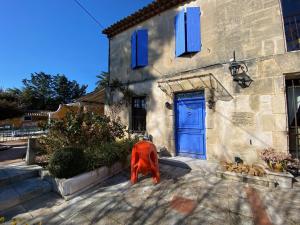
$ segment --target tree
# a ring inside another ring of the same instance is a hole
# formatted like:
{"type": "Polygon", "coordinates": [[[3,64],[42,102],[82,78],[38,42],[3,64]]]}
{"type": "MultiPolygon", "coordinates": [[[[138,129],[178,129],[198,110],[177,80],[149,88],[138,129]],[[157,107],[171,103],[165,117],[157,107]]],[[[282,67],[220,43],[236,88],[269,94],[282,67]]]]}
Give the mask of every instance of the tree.
{"type": "Polygon", "coordinates": [[[108,86],[109,82],[109,73],[107,72],[102,71],[101,74],[96,76],[99,80],[96,82],[96,86],[95,90],[99,90],[104,88],[108,86]]]}
{"type": "Polygon", "coordinates": [[[23,111],[21,108],[19,108],[16,102],[11,102],[4,100],[0,99],[0,120],[3,120],[16,117],[22,116],[24,112],[23,111]]]}
{"type": "Polygon", "coordinates": [[[35,73],[31,74],[31,79],[24,79],[23,82],[24,87],[23,91],[25,94],[24,99],[25,103],[29,109],[52,109],[53,107],[53,102],[54,94],[53,87],[52,76],[43,72],[39,72],[41,73],[35,73]]]}
{"type": "Polygon", "coordinates": [[[4,90],[0,88],[0,120],[6,118],[10,118],[22,115],[25,110],[57,110],[60,104],[64,104],[72,102],[77,99],[84,95],[86,92],[87,85],[80,85],[75,81],[70,81],[64,74],[59,74],[54,76],[43,72],[31,74],[30,79],[23,79],[23,85],[24,85],[21,89],[15,88],[4,90]]]}
{"type": "Polygon", "coordinates": [[[63,103],[69,103],[78,98],[84,95],[86,92],[87,85],[80,86],[76,81],[69,81],[65,75],[57,75],[53,77],[53,87],[56,96],[55,96],[58,103],[58,104],[63,103]]]}
{"type": "Polygon", "coordinates": [[[18,96],[13,92],[10,91],[12,90],[5,91],[1,90],[0,93],[0,120],[9,119],[9,118],[18,117],[23,115],[23,109],[19,102],[18,96]]]}
{"type": "Polygon", "coordinates": [[[23,82],[24,86],[21,98],[27,109],[42,110],[56,110],[61,103],[69,103],[85,94],[86,92],[87,85],[80,85],[75,81],[69,81],[67,77],[64,75],[59,74],[54,76],[41,72],[32,74],[30,79],[24,79],[23,82]]]}

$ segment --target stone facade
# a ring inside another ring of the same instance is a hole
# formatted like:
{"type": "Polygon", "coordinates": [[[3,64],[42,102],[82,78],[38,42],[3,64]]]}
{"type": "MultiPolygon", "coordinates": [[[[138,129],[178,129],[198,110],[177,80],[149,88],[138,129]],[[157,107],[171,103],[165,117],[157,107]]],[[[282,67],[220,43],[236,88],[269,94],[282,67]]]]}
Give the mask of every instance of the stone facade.
{"type": "MultiPolygon", "coordinates": [[[[257,162],[257,151],[267,147],[272,147],[279,151],[288,151],[288,135],[287,112],[285,85],[285,75],[300,73],[300,52],[286,52],[284,31],[280,0],[195,0],[166,11],[149,19],[142,23],[114,36],[110,40],[110,81],[117,79],[125,84],[137,94],[147,96],[147,132],[153,136],[153,142],[160,148],[166,148],[172,155],[176,155],[174,135],[174,109],[165,107],[166,102],[173,103],[173,95],[168,95],[158,87],[158,82],[162,81],[168,77],[182,77],[194,74],[199,75],[212,74],[223,87],[229,95],[230,99],[217,98],[215,106],[211,109],[206,105],[206,148],[208,160],[232,160],[236,155],[249,162],[257,162]],[[202,51],[192,56],[175,58],[174,18],[178,11],[187,6],[199,6],[201,10],[201,25],[202,51]],[[131,53],[130,40],[132,32],[139,28],[147,28],[149,33],[149,66],[135,70],[131,70],[131,53]],[[237,59],[245,61],[249,69],[249,74],[253,81],[250,87],[242,88],[233,80],[229,70],[229,62],[235,49],[237,59]],[[180,75],[182,71],[186,75],[180,75]]],[[[124,105],[117,113],[123,123],[128,125],[130,130],[131,118],[131,107],[124,105]]],[[[121,93],[107,92],[112,104],[107,104],[105,109],[107,114],[112,113],[112,105],[121,93]]],[[[210,88],[198,86],[205,91],[206,100],[208,100],[211,93],[210,88]]]]}

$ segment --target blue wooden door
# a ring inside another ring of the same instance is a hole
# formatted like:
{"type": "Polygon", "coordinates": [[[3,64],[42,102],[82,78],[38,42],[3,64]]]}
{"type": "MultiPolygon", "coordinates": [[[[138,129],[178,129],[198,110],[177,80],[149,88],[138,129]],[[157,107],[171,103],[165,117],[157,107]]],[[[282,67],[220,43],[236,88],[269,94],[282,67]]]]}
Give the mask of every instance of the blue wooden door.
{"type": "Polygon", "coordinates": [[[205,101],[203,92],[192,92],[190,93],[180,93],[175,96],[175,104],[176,126],[175,125],[176,133],[176,141],[177,155],[184,156],[201,159],[206,159],[205,129],[205,101]]]}

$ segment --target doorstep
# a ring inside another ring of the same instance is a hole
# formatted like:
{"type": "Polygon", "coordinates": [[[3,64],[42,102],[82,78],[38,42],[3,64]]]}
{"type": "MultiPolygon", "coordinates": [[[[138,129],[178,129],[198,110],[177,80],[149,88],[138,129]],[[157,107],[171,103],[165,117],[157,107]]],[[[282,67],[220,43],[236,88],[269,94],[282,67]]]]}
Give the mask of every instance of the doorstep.
{"type": "Polygon", "coordinates": [[[212,174],[216,172],[219,168],[220,167],[219,163],[211,161],[203,160],[199,159],[195,159],[186,157],[178,156],[174,156],[176,157],[160,157],[159,159],[159,163],[181,168],[185,169],[196,170],[201,170],[202,172],[204,171],[210,174],[212,174]]]}

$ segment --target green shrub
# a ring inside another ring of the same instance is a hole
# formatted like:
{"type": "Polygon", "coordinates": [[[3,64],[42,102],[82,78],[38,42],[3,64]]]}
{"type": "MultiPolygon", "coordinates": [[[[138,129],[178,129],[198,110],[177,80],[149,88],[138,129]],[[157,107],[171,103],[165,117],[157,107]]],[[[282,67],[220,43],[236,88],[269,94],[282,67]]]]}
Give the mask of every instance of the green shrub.
{"type": "Polygon", "coordinates": [[[111,166],[115,163],[119,161],[124,162],[126,162],[128,156],[131,152],[131,150],[136,141],[135,139],[133,140],[126,139],[121,141],[115,142],[106,143],[102,145],[96,146],[89,148],[86,149],[87,169],[89,170],[93,170],[102,166],[111,166]]]}
{"type": "Polygon", "coordinates": [[[60,149],[55,151],[51,157],[49,161],[48,169],[53,176],[59,178],[69,178],[77,175],[86,171],[86,158],[83,150],[80,148],[67,147],[67,148],[60,149]]]}
{"type": "Polygon", "coordinates": [[[0,224],[5,222],[5,217],[4,216],[0,216],[0,224]]]}
{"type": "Polygon", "coordinates": [[[76,146],[80,147],[85,148],[93,146],[99,146],[106,143],[111,142],[124,138],[125,134],[125,127],[118,121],[112,121],[109,117],[105,116],[100,116],[89,112],[85,112],[84,113],[82,109],[77,112],[72,112],[68,113],[64,119],[60,120],[51,121],[51,122],[48,128],[49,131],[46,137],[41,138],[40,142],[43,143],[44,147],[50,155],[51,154],[58,149],[71,146],[76,146]]]}

